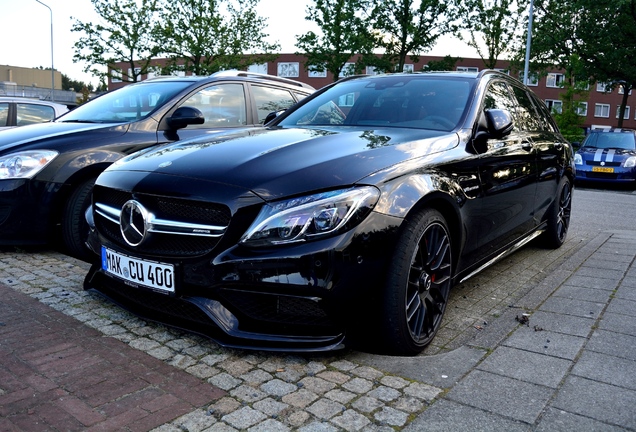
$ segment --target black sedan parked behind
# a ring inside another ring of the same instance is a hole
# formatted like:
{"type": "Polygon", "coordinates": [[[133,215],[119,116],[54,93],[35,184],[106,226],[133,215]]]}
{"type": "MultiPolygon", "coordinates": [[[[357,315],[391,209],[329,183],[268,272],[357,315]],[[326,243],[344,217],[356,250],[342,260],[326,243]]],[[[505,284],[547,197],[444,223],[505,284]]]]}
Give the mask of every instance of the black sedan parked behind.
{"type": "Polygon", "coordinates": [[[263,124],[266,117],[272,111],[285,109],[315,91],[309,86],[292,80],[265,75],[234,71],[226,71],[207,77],[161,77],[129,85],[94,99],[50,123],[38,124],[3,131],[0,135],[0,245],[57,243],[61,237],[67,253],[83,258],[89,253],[85,246],[88,229],[83,216],[89,203],[91,188],[97,176],[109,165],[123,156],[150,146],[205,134],[215,134],[230,130],[263,124]]]}
{"type": "Polygon", "coordinates": [[[477,74],[437,73],[383,75],[346,78],[314,94],[257,132],[190,140],[140,152],[117,162],[98,177],[87,217],[91,226],[90,246],[101,258],[86,275],[85,289],[95,289],[138,315],[209,336],[224,345],[264,349],[312,351],[342,348],[349,342],[367,342],[366,348],[407,355],[419,353],[433,338],[440,325],[452,284],[467,278],[539,235],[549,247],[560,247],[569,227],[574,170],[572,148],[559,133],[544,104],[517,80],[490,70],[477,74]]]}

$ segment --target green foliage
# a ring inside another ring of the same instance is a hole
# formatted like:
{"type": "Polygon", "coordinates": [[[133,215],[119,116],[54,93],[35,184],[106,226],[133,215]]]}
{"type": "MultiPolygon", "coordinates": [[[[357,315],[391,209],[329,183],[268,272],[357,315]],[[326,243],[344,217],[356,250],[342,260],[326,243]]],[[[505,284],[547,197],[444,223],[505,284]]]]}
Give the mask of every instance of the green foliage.
{"type": "Polygon", "coordinates": [[[478,52],[486,68],[495,68],[498,60],[503,56],[513,54],[512,43],[523,31],[522,18],[529,5],[529,0],[452,0],[457,12],[458,23],[457,36],[478,52]],[[467,38],[462,32],[467,32],[467,38]]]}
{"type": "Polygon", "coordinates": [[[92,4],[103,22],[97,23],[89,22],[85,23],[75,20],[71,30],[83,34],[75,44],[74,62],[86,62],[84,71],[99,77],[106,77],[112,72],[108,67],[117,62],[125,62],[129,64],[129,69],[122,71],[121,79],[125,81],[138,81],[141,75],[147,73],[151,60],[159,53],[159,48],[148,30],[148,23],[156,22],[158,10],[158,0],[140,0],[141,6],[137,0],[91,0],[92,4]]]}
{"type": "MultiPolygon", "coordinates": [[[[534,70],[543,70],[556,66],[564,70],[569,80],[584,79],[593,81],[609,83],[615,88],[619,84],[625,91],[621,106],[621,113],[627,104],[629,90],[636,86],[636,64],[633,60],[633,54],[636,50],[636,0],[535,0],[536,11],[531,53],[534,70]]],[[[617,127],[622,127],[623,119],[622,114],[617,121],[617,127]]]]}
{"type": "Polygon", "coordinates": [[[458,57],[454,57],[447,55],[442,59],[438,61],[432,60],[427,63],[423,70],[428,71],[452,71],[456,69],[456,63],[464,59],[458,57]]]}
{"type": "Polygon", "coordinates": [[[64,74],[62,74],[62,90],[69,90],[73,89],[74,91],[81,92],[85,88],[90,92],[94,90],[94,86],[90,83],[86,83],[82,81],[73,80],[64,74]]]}
{"type": "Polygon", "coordinates": [[[197,75],[207,75],[222,69],[243,68],[253,62],[258,52],[260,61],[265,62],[275,58],[270,52],[277,49],[279,45],[263,42],[268,35],[264,33],[265,19],[257,15],[255,8],[259,0],[90,0],[101,19],[99,23],[83,23],[76,19],[71,30],[82,34],[75,44],[74,62],[86,62],[84,71],[105,79],[114,72],[108,68],[116,63],[123,62],[128,64],[117,78],[131,82],[139,81],[141,76],[156,68],[152,65],[157,57],[166,56],[170,62],[160,73],[170,73],[178,69],[192,72],[197,75]]]}
{"type": "MultiPolygon", "coordinates": [[[[362,54],[363,58],[371,55],[373,46],[373,38],[369,30],[370,26],[369,18],[361,14],[369,5],[368,0],[314,0],[314,4],[308,7],[306,20],[315,22],[321,30],[321,36],[311,31],[297,37],[296,47],[302,52],[296,54],[304,54],[307,59],[305,66],[309,71],[321,72],[325,70],[332,73],[335,80],[339,79],[342,70],[346,63],[356,54],[362,54]]],[[[354,67],[354,71],[347,71],[347,74],[360,73],[362,65],[362,59],[354,67]]]]}
{"type": "Polygon", "coordinates": [[[374,7],[371,14],[375,31],[375,47],[379,48],[383,53],[375,63],[377,69],[388,71],[403,71],[408,55],[414,62],[418,61],[418,56],[433,47],[440,36],[450,32],[452,28],[450,24],[450,10],[447,2],[438,0],[374,0],[374,7]]]}
{"type": "Polygon", "coordinates": [[[154,36],[169,59],[167,73],[177,70],[185,70],[197,75],[208,75],[220,70],[244,68],[255,62],[255,56],[249,54],[266,54],[259,57],[259,61],[266,62],[274,58],[270,53],[279,48],[277,44],[268,44],[264,40],[268,35],[264,33],[265,19],[257,15],[255,10],[258,0],[186,0],[170,1],[166,0],[163,5],[164,9],[164,20],[157,25],[153,31],[154,36]]]}

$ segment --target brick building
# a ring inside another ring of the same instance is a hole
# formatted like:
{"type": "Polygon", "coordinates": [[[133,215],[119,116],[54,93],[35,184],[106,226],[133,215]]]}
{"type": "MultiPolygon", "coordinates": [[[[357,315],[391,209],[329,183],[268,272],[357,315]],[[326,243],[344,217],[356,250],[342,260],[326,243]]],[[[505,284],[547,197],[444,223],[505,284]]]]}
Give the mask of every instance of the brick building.
{"type": "MultiPolygon", "coordinates": [[[[587,128],[594,127],[612,127],[617,125],[618,117],[618,110],[623,96],[620,88],[607,91],[605,83],[595,83],[590,85],[588,100],[583,102],[579,114],[585,118],[583,126],[587,128]]],[[[250,71],[291,78],[309,84],[316,89],[333,82],[333,76],[330,72],[316,73],[309,73],[304,66],[305,57],[294,54],[280,54],[276,60],[264,64],[252,65],[250,71]]],[[[559,96],[562,91],[561,84],[565,78],[563,73],[555,69],[544,77],[532,80],[527,85],[551,108],[560,109],[561,103],[559,96]]],[[[481,59],[475,58],[466,58],[457,62],[456,70],[477,71],[483,69],[483,63],[481,59]]],[[[430,60],[439,61],[444,57],[428,56],[421,56],[418,62],[405,65],[405,71],[421,71],[430,60]]],[[[624,117],[623,127],[636,129],[636,107],[632,111],[629,98],[624,117]]],[[[124,79],[109,79],[108,84],[109,91],[127,84],[124,79]]],[[[509,61],[498,61],[497,69],[507,72],[509,61]]],[[[115,75],[122,76],[122,67],[128,67],[121,63],[114,68],[115,75]]],[[[370,67],[364,72],[370,74],[374,73],[374,69],[370,67]]],[[[156,65],[161,66],[164,62],[158,58],[156,65]]],[[[155,75],[151,74],[142,76],[142,80],[155,75]]],[[[344,69],[346,75],[349,65],[346,65],[344,69]]],[[[356,61],[355,56],[351,61],[351,65],[356,61]]]]}

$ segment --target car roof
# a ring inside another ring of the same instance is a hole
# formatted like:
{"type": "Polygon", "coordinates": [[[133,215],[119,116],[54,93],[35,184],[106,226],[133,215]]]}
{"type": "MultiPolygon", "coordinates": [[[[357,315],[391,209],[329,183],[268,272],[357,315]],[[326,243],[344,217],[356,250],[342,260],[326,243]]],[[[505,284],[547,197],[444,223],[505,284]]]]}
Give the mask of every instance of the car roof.
{"type": "Polygon", "coordinates": [[[589,133],[629,133],[636,134],[636,130],[628,128],[597,128],[595,129],[591,129],[589,133]]]}
{"type": "Polygon", "coordinates": [[[23,97],[8,97],[0,96],[0,102],[28,103],[30,103],[50,106],[53,107],[67,108],[67,106],[63,104],[50,101],[43,100],[23,97]]]}
{"type": "Polygon", "coordinates": [[[196,82],[205,81],[211,82],[219,80],[235,79],[253,81],[259,81],[263,83],[277,84],[292,88],[314,92],[315,88],[308,84],[302,82],[287,78],[247,71],[231,70],[217,72],[207,76],[159,76],[142,81],[138,84],[149,82],[166,81],[196,82]]]}

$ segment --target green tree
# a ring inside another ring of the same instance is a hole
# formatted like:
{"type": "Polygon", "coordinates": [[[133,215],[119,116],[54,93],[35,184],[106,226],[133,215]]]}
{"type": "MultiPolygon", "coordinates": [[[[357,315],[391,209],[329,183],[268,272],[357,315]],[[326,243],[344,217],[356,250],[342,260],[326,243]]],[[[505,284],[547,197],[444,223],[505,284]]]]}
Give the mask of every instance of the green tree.
{"type": "Polygon", "coordinates": [[[75,91],[81,92],[85,88],[90,92],[94,90],[93,84],[80,81],[74,80],[62,73],[62,90],[69,90],[73,89],[75,91]]]}
{"type": "Polygon", "coordinates": [[[346,72],[352,73],[360,72],[363,65],[362,58],[368,56],[372,53],[374,39],[370,32],[370,20],[362,14],[368,6],[368,0],[314,0],[314,4],[307,8],[306,20],[315,22],[321,30],[321,35],[311,31],[297,37],[296,47],[302,51],[295,54],[305,55],[307,59],[305,66],[307,70],[317,72],[327,71],[332,73],[335,80],[339,79],[342,70],[347,62],[356,54],[363,54],[356,63],[355,70],[346,72]]]}
{"type": "Polygon", "coordinates": [[[452,71],[456,69],[457,62],[464,60],[459,57],[453,57],[447,54],[443,59],[439,60],[430,60],[427,64],[422,70],[429,71],[452,71]]]}
{"type": "Polygon", "coordinates": [[[569,85],[584,81],[608,83],[611,88],[621,87],[624,92],[617,123],[617,127],[622,127],[624,111],[627,105],[629,93],[636,85],[636,64],[631,60],[636,49],[636,0],[534,0],[537,11],[532,39],[531,57],[533,61],[533,68],[543,70],[551,64],[565,71],[567,81],[569,85]]]}
{"type": "Polygon", "coordinates": [[[267,62],[277,57],[270,53],[280,48],[278,44],[271,44],[264,41],[268,36],[265,32],[266,20],[257,14],[255,9],[260,0],[166,0],[163,5],[165,11],[164,21],[154,28],[154,36],[161,46],[163,52],[169,59],[168,70],[182,70],[189,71],[196,75],[207,75],[220,70],[233,69],[241,69],[255,62],[267,62]]]}
{"type": "Polygon", "coordinates": [[[157,0],[91,0],[94,8],[101,19],[102,23],[82,22],[76,19],[72,26],[71,31],[83,34],[74,45],[74,62],[86,62],[84,71],[99,77],[106,78],[114,72],[110,67],[117,62],[124,62],[128,64],[129,69],[121,71],[121,80],[134,82],[140,80],[141,75],[147,73],[151,62],[158,52],[158,46],[153,39],[148,24],[156,21],[158,9],[157,0]]]}
{"type": "Polygon", "coordinates": [[[439,37],[451,31],[450,20],[451,11],[446,1],[442,0],[374,0],[374,7],[371,15],[373,19],[377,47],[383,52],[376,64],[379,69],[386,71],[403,71],[407,57],[417,63],[419,55],[433,47],[439,37]]]}
{"type": "Polygon", "coordinates": [[[514,52],[512,43],[523,31],[521,27],[523,15],[529,4],[529,0],[452,0],[458,17],[457,36],[477,51],[486,68],[495,68],[498,60],[506,54],[512,55],[514,52]]]}
{"type": "Polygon", "coordinates": [[[591,78],[599,82],[611,83],[613,87],[621,88],[623,92],[617,123],[617,127],[622,127],[624,115],[630,93],[636,86],[636,63],[633,59],[636,48],[636,0],[568,0],[574,1],[579,11],[579,17],[577,37],[580,41],[578,52],[591,78]]]}

